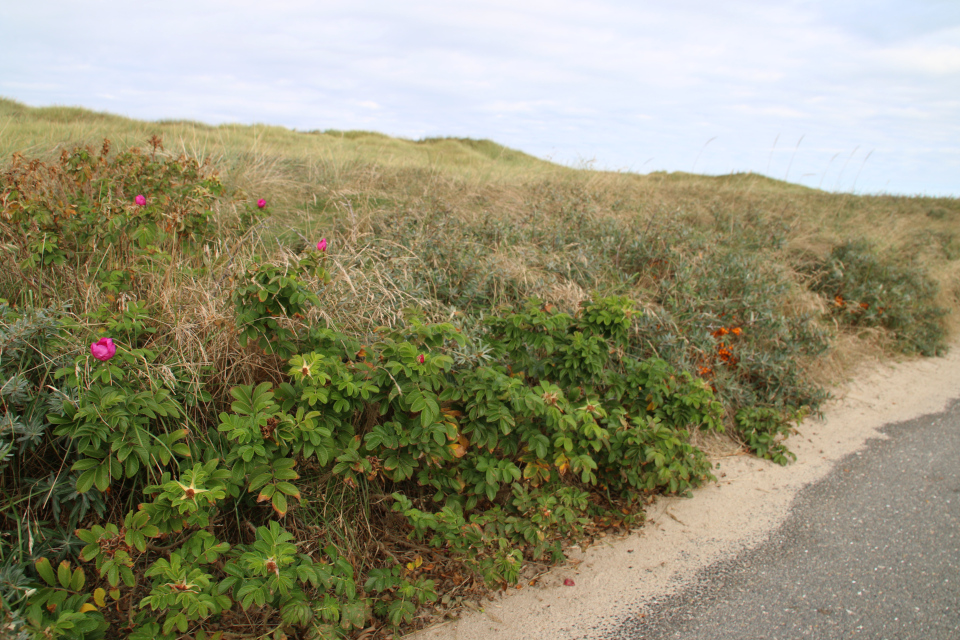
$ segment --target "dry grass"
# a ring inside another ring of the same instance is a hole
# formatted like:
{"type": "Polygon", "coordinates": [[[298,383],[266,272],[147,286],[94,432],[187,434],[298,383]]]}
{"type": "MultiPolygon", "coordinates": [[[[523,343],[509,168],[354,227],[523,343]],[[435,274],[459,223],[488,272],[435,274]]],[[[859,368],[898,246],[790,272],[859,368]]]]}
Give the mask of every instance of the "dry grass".
{"type": "MultiPolygon", "coordinates": [[[[643,175],[568,169],[486,141],[453,139],[401,140],[369,132],[300,132],[272,126],[207,125],[183,121],[147,122],[64,107],[34,109],[0,98],[0,159],[15,153],[48,159],[79,142],[97,146],[107,137],[116,148],[142,144],[150,135],[162,135],[167,153],[209,157],[223,176],[230,195],[218,215],[235,218],[246,201],[268,196],[273,215],[242,238],[214,250],[208,257],[215,268],[201,281],[151,281],[151,299],[160,300],[184,362],[208,364],[225,373],[224,385],[251,381],[249,372],[265,369],[239,347],[230,320],[228,295],[230,271],[256,254],[284,262],[323,235],[329,239],[332,282],[321,291],[322,304],[308,319],[367,335],[377,326],[395,326],[408,306],[422,308],[430,320],[448,320],[455,309],[439,299],[435,274],[474,268],[473,279],[489,277],[484,294],[492,305],[534,295],[566,309],[575,309],[593,287],[619,289],[656,316],[660,311],[651,297],[658,286],[657,274],[645,273],[633,282],[615,283],[617,265],[597,264],[588,243],[550,244],[552,230],[594,229],[605,224],[648,242],[675,243],[662,229],[705,229],[732,236],[754,224],[781,235],[783,247],[770,266],[785,269],[783,260],[824,255],[841,240],[864,237],[893,259],[920,264],[940,285],[940,305],[960,311],[960,199],[832,194],[749,173],[712,177],[680,173],[643,175]],[[456,247],[434,247],[429,242],[456,243],[456,247]]],[[[845,332],[836,327],[830,355],[804,366],[825,384],[841,380],[868,354],[890,348],[883,331],[845,332]]],[[[785,275],[798,285],[781,303],[788,313],[823,312],[823,300],[807,291],[798,272],[785,275]]],[[[98,293],[77,290],[78,314],[104,303],[98,293]]],[[[959,314],[952,313],[947,323],[954,334],[960,327],[959,314]]],[[[626,238],[619,237],[613,260],[619,260],[626,238]]]]}
{"type": "MultiPolygon", "coordinates": [[[[960,200],[833,194],[751,174],[710,177],[680,173],[640,175],[567,169],[485,141],[442,139],[416,141],[397,139],[370,132],[299,132],[272,126],[207,125],[178,121],[151,123],[66,107],[34,109],[0,99],[0,158],[9,158],[13,152],[49,159],[76,142],[98,145],[106,137],[118,148],[141,144],[152,134],[161,134],[168,152],[210,157],[223,174],[233,196],[232,205],[266,194],[275,216],[229,251],[237,255],[285,253],[319,236],[327,236],[335,248],[333,277],[315,318],[359,331],[395,323],[403,306],[420,306],[439,319],[450,311],[436,306],[429,281],[411,288],[424,266],[415,246],[402,248],[383,236],[382,228],[396,222],[418,225],[424,235],[438,232],[433,224],[440,215],[462,226],[503,225],[536,231],[570,223],[572,211],[587,226],[604,217],[643,230],[654,221],[681,220],[689,226],[724,228],[752,216],[784,229],[787,252],[822,255],[843,238],[867,238],[888,255],[919,261],[941,285],[941,304],[952,310],[960,309],[960,200]]],[[[489,252],[487,268],[523,295],[535,294],[572,309],[586,296],[583,284],[544,268],[557,253],[555,248],[519,244],[505,240],[489,252]]],[[[212,334],[207,327],[224,325],[225,313],[221,279],[162,293],[172,312],[198,314],[182,344],[191,361],[222,362],[223,328],[212,334]]],[[[856,361],[857,340],[837,339],[838,361],[856,361]]],[[[575,247],[563,247],[565,260],[575,256],[575,247]]],[[[506,301],[506,292],[494,289],[493,296],[506,301]]],[[[952,314],[951,327],[956,332],[958,314],[952,314]]],[[[84,307],[95,306],[100,300],[84,300],[84,307]]],[[[808,305],[802,296],[790,304],[808,305]]]]}
{"type": "MultiPolygon", "coordinates": [[[[409,307],[421,309],[428,321],[467,322],[456,305],[474,299],[482,309],[535,295],[563,310],[575,310],[595,290],[629,296],[655,329],[683,343],[691,327],[709,335],[697,318],[679,321],[668,308],[664,256],[681,257],[692,275],[710,275],[712,240],[746,243],[741,250],[763,254],[757,275],[790,284],[774,303],[787,317],[814,316],[828,319],[826,301],[806,288],[803,275],[792,267],[805,256],[823,257],[841,240],[864,237],[897,261],[918,263],[941,284],[940,304],[954,312],[960,310],[960,200],[832,194],[751,174],[710,177],[679,173],[642,175],[569,169],[484,141],[448,139],[409,141],[367,132],[299,132],[261,125],[212,127],[190,122],[149,123],[69,108],[30,109],[0,98],[0,171],[13,152],[49,160],[79,142],[99,147],[105,137],[117,148],[143,144],[150,135],[162,135],[167,154],[210,157],[228,189],[215,217],[235,220],[256,197],[268,198],[271,215],[237,238],[225,232],[200,255],[176,254],[166,269],[145,269],[137,294],[156,303],[168,358],[178,369],[158,365],[150,377],[205,382],[221,405],[229,403],[229,387],[282,378],[282,361],[239,344],[230,294],[241,271],[254,257],[287,266],[303,248],[326,236],[329,283],[309,282],[322,301],[299,323],[330,326],[364,340],[379,327],[399,325],[409,307]],[[643,263],[632,273],[626,262],[637,244],[657,251],[635,253],[643,263]]],[[[377,496],[357,497],[327,471],[303,469],[306,491],[296,534],[310,546],[334,539],[356,565],[386,555],[405,561],[430,550],[404,548],[377,496]]],[[[889,354],[894,341],[881,329],[850,330],[826,325],[833,347],[824,354],[798,363],[808,378],[829,387],[843,382],[866,360],[889,354]]],[[[78,317],[105,304],[119,307],[127,302],[74,282],[52,282],[46,288],[60,294],[78,317]]],[[[697,432],[692,441],[713,457],[730,456],[744,446],[734,438],[697,432]]],[[[16,270],[0,272],[2,290],[16,289],[16,270]]],[[[692,310],[713,323],[719,303],[692,310]]],[[[954,332],[960,328],[955,312],[948,323],[954,332]]]]}

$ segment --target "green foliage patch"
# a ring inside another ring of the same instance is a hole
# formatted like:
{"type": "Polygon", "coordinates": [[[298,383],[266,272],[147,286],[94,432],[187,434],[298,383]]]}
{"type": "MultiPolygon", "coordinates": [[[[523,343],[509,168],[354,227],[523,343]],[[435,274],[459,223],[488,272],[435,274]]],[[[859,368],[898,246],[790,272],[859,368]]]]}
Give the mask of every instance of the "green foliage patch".
{"type": "Polygon", "coordinates": [[[832,314],[845,324],[854,327],[883,327],[893,334],[897,348],[904,353],[917,353],[927,356],[941,355],[945,352],[947,334],[942,319],[948,312],[937,304],[938,285],[917,266],[900,264],[882,258],[876,249],[863,241],[853,241],[841,244],[834,248],[825,260],[813,262],[805,267],[813,277],[811,288],[829,298],[832,314]]]}
{"type": "MultiPolygon", "coordinates": [[[[420,611],[469,583],[471,592],[516,584],[530,562],[562,562],[565,542],[642,522],[644,505],[657,493],[684,494],[714,478],[706,454],[693,444],[695,433],[733,429],[751,451],[785,465],[792,457],[783,441],[793,425],[826,396],[801,366],[823,354],[829,338],[815,314],[788,309],[799,284],[786,269],[771,266],[784,247],[777,225],[719,218],[706,228],[681,219],[637,225],[625,217],[604,216],[591,192],[539,184],[516,219],[481,215],[468,225],[452,219],[439,198],[427,210],[388,211],[368,219],[371,235],[350,259],[415,299],[430,299],[429,308],[395,309],[387,326],[340,325],[327,316],[346,258],[327,254],[327,241],[262,255],[238,250],[272,213],[224,187],[210,163],[168,155],[156,136],[149,151],[76,148],[50,164],[16,157],[0,178],[0,250],[13,268],[0,276],[0,594],[7,627],[26,637],[97,638],[112,635],[158,640],[229,633],[260,637],[346,638],[372,626],[383,636],[415,623],[420,611]],[[575,303],[543,295],[563,285],[583,291],[575,303]],[[527,270],[508,271],[509,251],[522,256],[527,270]],[[92,349],[102,338],[113,341],[110,350],[92,349]]],[[[867,249],[845,249],[811,272],[819,291],[883,307],[885,326],[910,344],[939,344],[929,283],[918,273],[873,261],[867,249]]],[[[501,150],[483,142],[476,151],[488,155],[501,150]]],[[[331,245],[349,230],[330,229],[331,245]]]]}

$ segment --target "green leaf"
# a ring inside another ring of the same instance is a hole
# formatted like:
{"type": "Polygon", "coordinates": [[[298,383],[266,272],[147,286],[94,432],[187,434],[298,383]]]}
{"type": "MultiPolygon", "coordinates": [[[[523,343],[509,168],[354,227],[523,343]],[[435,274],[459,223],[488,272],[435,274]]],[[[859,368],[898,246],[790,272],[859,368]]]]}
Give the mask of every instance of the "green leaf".
{"type": "Polygon", "coordinates": [[[275,493],[277,488],[275,484],[269,484],[264,486],[258,496],[257,501],[260,502],[271,499],[275,493]]]}
{"type": "MultiPolygon", "coordinates": [[[[94,483],[101,492],[105,491],[110,485],[110,464],[104,464],[91,471],[94,471],[94,483]]],[[[79,479],[78,481],[78,487],[79,485],[79,479]]]]}
{"type": "Polygon", "coordinates": [[[63,560],[58,567],[57,575],[58,581],[65,590],[70,588],[71,575],[69,562],[63,560]]]}
{"type": "Polygon", "coordinates": [[[70,589],[77,592],[81,591],[85,583],[85,575],[82,569],[79,567],[74,570],[70,583],[70,589]]]}
{"type": "Polygon", "coordinates": [[[56,580],[49,558],[43,557],[35,563],[35,567],[38,573],[43,579],[47,583],[52,586],[56,586],[56,580]]]}
{"type": "Polygon", "coordinates": [[[281,492],[289,496],[299,499],[300,497],[300,493],[297,487],[291,483],[287,482],[278,482],[276,485],[276,489],[281,492]]]}
{"type": "Polygon", "coordinates": [[[94,458],[85,458],[76,462],[71,468],[72,470],[77,471],[82,471],[90,469],[95,467],[102,463],[102,460],[94,458]]]}
{"type": "Polygon", "coordinates": [[[271,480],[273,476],[270,472],[264,472],[266,473],[261,473],[256,476],[250,481],[249,490],[251,491],[255,491],[259,489],[265,485],[271,480]]]}
{"type": "Polygon", "coordinates": [[[287,503],[287,496],[278,491],[273,494],[272,501],[273,508],[277,511],[278,514],[282,516],[286,514],[288,506],[287,503]]]}
{"type": "Polygon", "coordinates": [[[85,493],[93,487],[96,475],[98,472],[99,467],[97,468],[93,468],[86,471],[79,476],[76,482],[76,489],[79,494],[85,493]]]}
{"type": "Polygon", "coordinates": [[[112,587],[116,587],[119,582],[119,567],[115,563],[111,563],[107,571],[107,578],[109,583],[112,587]]]}

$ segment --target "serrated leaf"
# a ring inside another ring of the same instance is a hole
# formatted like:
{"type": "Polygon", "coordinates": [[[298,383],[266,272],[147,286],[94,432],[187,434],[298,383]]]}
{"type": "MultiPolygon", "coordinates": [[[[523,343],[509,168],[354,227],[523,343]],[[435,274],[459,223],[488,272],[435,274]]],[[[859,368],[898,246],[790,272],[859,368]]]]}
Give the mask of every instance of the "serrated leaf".
{"type": "Polygon", "coordinates": [[[86,561],[90,561],[94,559],[100,552],[100,546],[95,542],[82,547],[84,548],[81,551],[80,556],[81,560],[86,561]]]}
{"type": "Polygon", "coordinates": [[[287,482],[278,482],[276,485],[276,489],[281,492],[287,495],[295,498],[300,500],[300,493],[297,487],[291,483],[287,482]]]}
{"type": "Polygon", "coordinates": [[[47,583],[52,586],[56,586],[56,578],[49,559],[43,557],[35,563],[35,567],[38,573],[43,579],[47,583]]]}
{"type": "Polygon", "coordinates": [[[296,465],[296,461],[292,458],[280,458],[275,460],[271,464],[272,468],[276,471],[283,469],[292,469],[296,465]]]}
{"type": "Polygon", "coordinates": [[[142,553],[146,551],[146,543],[143,534],[137,531],[128,531],[125,537],[125,540],[127,544],[134,547],[142,553]]]}
{"type": "Polygon", "coordinates": [[[281,480],[294,480],[300,478],[299,474],[291,469],[280,469],[275,471],[274,475],[276,479],[281,480]]]}
{"type": "Polygon", "coordinates": [[[71,579],[70,564],[65,560],[60,563],[57,572],[57,580],[64,589],[69,589],[71,579]]]}
{"type": "Polygon", "coordinates": [[[268,472],[264,473],[261,473],[254,477],[250,482],[249,487],[250,491],[254,491],[261,488],[271,480],[272,474],[268,472]]]}
{"type": "Polygon", "coordinates": [[[77,493],[82,494],[87,492],[93,487],[95,478],[99,468],[93,468],[86,471],[79,476],[76,482],[76,489],[77,493]]]}
{"type": "Polygon", "coordinates": [[[85,583],[85,575],[81,567],[77,567],[74,571],[70,581],[70,589],[77,592],[81,591],[85,583]]]}
{"type": "MultiPolygon", "coordinates": [[[[93,469],[94,473],[94,483],[101,492],[105,491],[110,486],[110,465],[106,464],[93,469]]],[[[78,480],[78,486],[79,484],[79,478],[78,480]]]]}
{"type": "Polygon", "coordinates": [[[95,458],[85,458],[77,461],[71,468],[71,470],[78,471],[83,471],[97,466],[103,462],[95,458]]]}
{"type": "Polygon", "coordinates": [[[280,492],[276,492],[273,496],[272,501],[272,505],[274,509],[278,514],[282,516],[286,514],[288,506],[286,496],[280,492]]]}

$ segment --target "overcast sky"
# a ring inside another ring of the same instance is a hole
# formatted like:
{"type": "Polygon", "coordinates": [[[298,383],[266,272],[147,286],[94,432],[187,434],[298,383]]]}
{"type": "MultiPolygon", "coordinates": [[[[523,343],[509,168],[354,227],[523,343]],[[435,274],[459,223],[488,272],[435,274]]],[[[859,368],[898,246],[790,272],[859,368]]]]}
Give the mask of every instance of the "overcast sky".
{"type": "Polygon", "coordinates": [[[829,190],[960,196],[960,0],[590,0],[341,1],[271,0],[0,0],[0,95],[35,106],[74,105],[140,118],[276,124],[301,130],[365,129],[413,139],[438,136],[485,138],[564,164],[644,173],[659,170],[722,174],[747,170],[829,190]]]}

